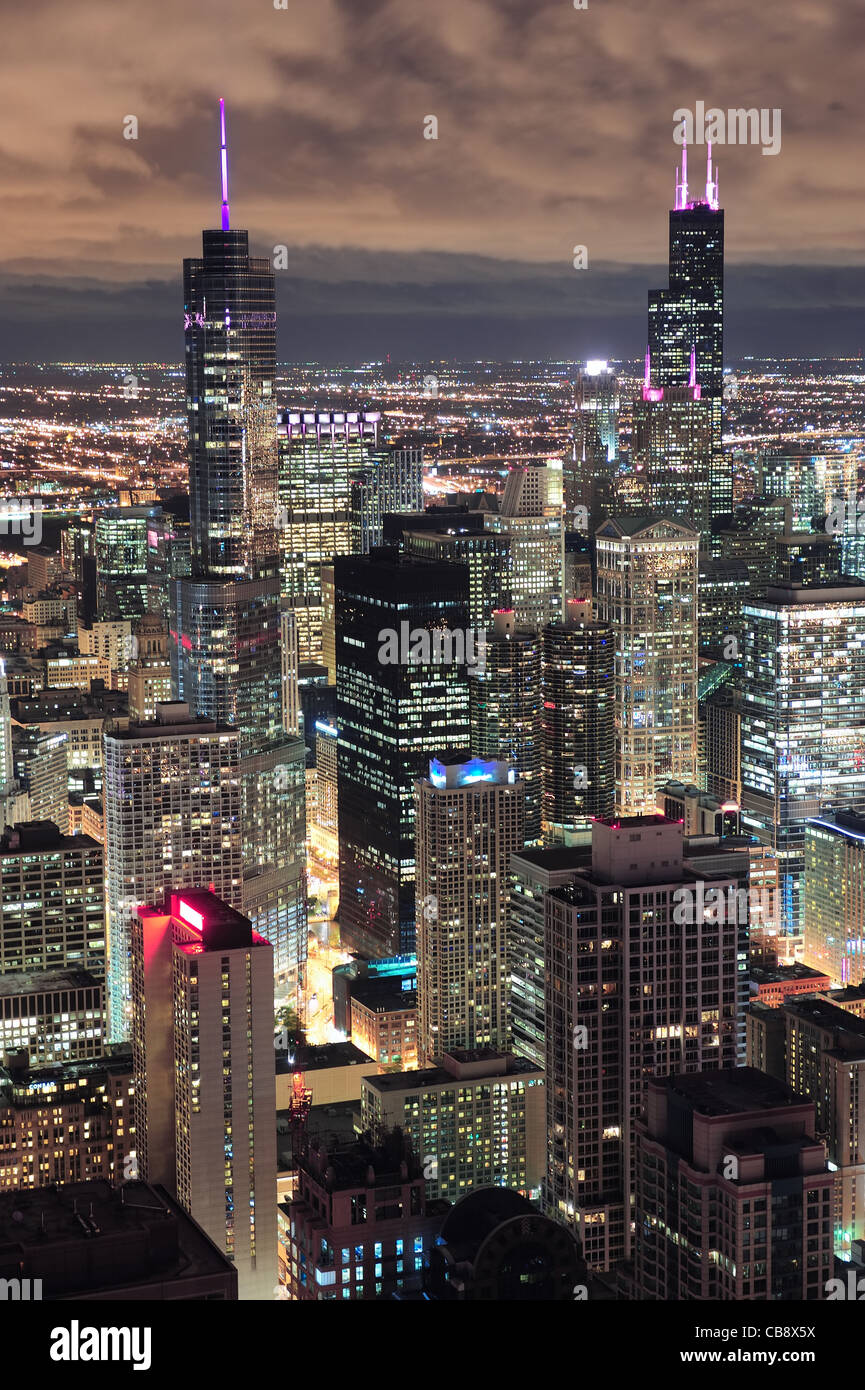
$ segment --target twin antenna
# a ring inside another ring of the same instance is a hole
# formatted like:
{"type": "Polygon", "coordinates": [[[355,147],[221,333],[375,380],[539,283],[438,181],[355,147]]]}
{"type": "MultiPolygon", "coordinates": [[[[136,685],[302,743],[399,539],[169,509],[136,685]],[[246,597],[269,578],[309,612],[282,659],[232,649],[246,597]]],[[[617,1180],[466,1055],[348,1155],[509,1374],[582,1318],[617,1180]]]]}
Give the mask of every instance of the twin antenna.
{"type": "Polygon", "coordinates": [[[224,99],[220,99],[221,154],[221,189],[222,193],[221,214],[221,227],[224,232],[230,229],[230,218],[228,196],[228,170],[225,119],[225,106],[224,99]]]}
{"type": "MultiPolygon", "coordinates": [[[[685,210],[690,206],[688,196],[687,151],[687,144],[683,141],[683,147],[681,170],[677,167],[676,173],[675,196],[674,210],[685,210]]],[[[716,165],[713,171],[712,158],[712,144],[708,141],[707,150],[707,168],[704,203],[713,210],[718,210],[719,206],[718,195],[718,171],[716,165]]]]}

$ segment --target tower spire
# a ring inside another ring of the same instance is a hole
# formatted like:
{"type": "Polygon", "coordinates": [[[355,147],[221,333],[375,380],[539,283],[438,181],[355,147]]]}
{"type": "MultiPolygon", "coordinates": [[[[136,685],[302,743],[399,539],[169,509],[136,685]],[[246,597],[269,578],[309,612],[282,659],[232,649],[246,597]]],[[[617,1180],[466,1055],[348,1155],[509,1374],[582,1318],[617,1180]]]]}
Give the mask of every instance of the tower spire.
{"type": "Polygon", "coordinates": [[[717,168],[715,170],[713,179],[712,156],[712,144],[708,141],[707,148],[707,165],[706,188],[705,192],[706,198],[706,202],[710,208],[717,210],[718,206],[717,168]]]}
{"type": "Polygon", "coordinates": [[[677,169],[676,193],[674,210],[683,210],[687,207],[688,199],[687,156],[687,147],[686,142],[683,138],[682,147],[682,157],[681,170],[677,169]]]}
{"type": "Polygon", "coordinates": [[[225,108],[224,99],[220,98],[221,155],[221,187],[222,193],[221,216],[221,226],[223,231],[230,230],[230,220],[228,196],[228,168],[225,123],[225,108]]]}

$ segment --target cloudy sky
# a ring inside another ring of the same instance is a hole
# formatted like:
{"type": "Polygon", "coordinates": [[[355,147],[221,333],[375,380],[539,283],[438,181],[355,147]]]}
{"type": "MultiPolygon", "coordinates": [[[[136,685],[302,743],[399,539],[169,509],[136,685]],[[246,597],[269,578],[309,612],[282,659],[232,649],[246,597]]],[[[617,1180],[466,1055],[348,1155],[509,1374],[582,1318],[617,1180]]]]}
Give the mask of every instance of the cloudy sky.
{"type": "MultiPolygon", "coordinates": [[[[298,360],[429,357],[637,355],[644,349],[646,289],[665,282],[667,223],[679,150],[673,140],[673,111],[694,106],[781,108],[782,142],[775,158],[752,146],[716,147],[726,224],[729,352],[865,350],[865,103],[861,96],[865,9],[860,0],[689,0],[590,0],[582,11],[569,0],[276,0],[126,0],[30,0],[4,12],[0,141],[0,358],[180,358],[182,343],[181,258],[199,252],[201,227],[218,224],[218,97],[228,110],[233,225],[248,227],[256,254],[287,246],[288,265],[278,272],[281,357],[298,360]],[[574,245],[587,247],[588,269],[573,269],[574,245]],[[438,119],[438,140],[423,138],[427,116],[438,119]],[[127,116],[137,117],[138,139],[123,139],[127,116]]],[[[701,173],[705,147],[691,151],[691,173],[701,173]]]]}

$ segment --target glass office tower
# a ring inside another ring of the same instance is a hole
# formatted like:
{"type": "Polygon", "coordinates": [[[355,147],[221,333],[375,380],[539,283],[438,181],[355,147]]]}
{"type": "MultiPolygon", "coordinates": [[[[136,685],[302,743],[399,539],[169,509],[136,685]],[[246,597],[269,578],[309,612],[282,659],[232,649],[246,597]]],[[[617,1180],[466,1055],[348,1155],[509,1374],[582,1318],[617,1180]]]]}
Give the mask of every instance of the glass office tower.
{"type": "Polygon", "coordinates": [[[698,533],[665,514],[624,518],[607,522],[596,534],[598,619],[612,626],[616,646],[615,717],[617,735],[616,812],[625,815],[652,813],[657,806],[659,789],[671,778],[688,784],[696,780],[698,765],[698,533]]]}
{"type": "Polygon", "coordinates": [[[675,207],[669,214],[669,287],[649,292],[649,333],[644,398],[660,402],[671,388],[699,388],[699,398],[709,406],[699,413],[710,415],[711,446],[708,509],[710,520],[732,512],[732,467],[725,462],[722,447],[724,260],[724,213],[718,202],[717,170],[713,168],[709,145],[705,189],[701,197],[691,197],[687,172],[687,150],[683,151],[682,173],[676,187],[675,207]]]}
{"type": "Polygon", "coordinates": [[[583,605],[573,604],[565,621],[547,625],[541,632],[541,681],[542,817],[544,842],[548,845],[586,842],[593,820],[612,815],[615,801],[616,746],[615,731],[615,641],[612,627],[579,615],[583,605]]]}
{"type": "Polygon", "coordinates": [[[280,608],[277,417],[275,390],[276,354],[275,275],[268,260],[250,257],[247,231],[230,228],[227,195],[227,161],[223,127],[223,196],[221,228],[202,232],[202,256],[184,260],[184,321],[189,442],[191,575],[172,580],[172,670],[177,694],[198,714],[239,729],[243,796],[244,912],[273,944],[276,972],[302,971],[306,947],[304,871],[293,827],[302,819],[303,782],[279,769],[294,766],[300,754],[283,730],[281,709],[280,608]],[[301,799],[290,815],[273,816],[274,776],[279,794],[301,799]]]}
{"type": "Polygon", "coordinates": [[[513,768],[525,787],[525,836],[527,844],[539,844],[541,840],[541,640],[534,630],[517,629],[513,612],[504,609],[493,614],[493,629],[487,633],[483,668],[469,672],[470,715],[473,752],[482,759],[503,761],[513,768]]]}
{"type": "Polygon", "coordinates": [[[363,557],[337,557],[335,562],[338,759],[338,811],[340,866],[340,926],[343,945],[375,958],[413,951],[415,936],[414,878],[415,866],[414,781],[427,770],[430,757],[444,747],[469,750],[469,698],[466,660],[436,660],[436,650],[423,651],[424,641],[416,643],[412,634],[450,636],[452,656],[468,625],[468,567],[412,561],[387,548],[363,557]],[[398,649],[391,650],[390,636],[397,639],[398,649]]]}
{"type": "Polygon", "coordinates": [[[865,585],[841,581],[833,584],[806,587],[790,584],[768,586],[763,595],[744,605],[741,707],[742,824],[777,860],[779,901],[774,926],[779,957],[784,960],[802,959],[804,940],[805,825],[828,807],[865,812],[865,585]]]}
{"type": "Polygon", "coordinates": [[[380,412],[345,412],[293,409],[281,413],[279,423],[279,489],[282,592],[284,602],[294,610],[300,662],[323,661],[323,606],[321,570],[336,555],[363,549],[359,533],[352,544],[352,493],[362,478],[372,449],[377,446],[380,412]]]}
{"type": "Polygon", "coordinates": [[[147,553],[147,534],[158,514],[158,508],[139,507],[109,508],[98,515],[95,525],[95,547],[97,582],[97,616],[106,619],[130,619],[140,616],[147,610],[148,598],[147,553]]]}

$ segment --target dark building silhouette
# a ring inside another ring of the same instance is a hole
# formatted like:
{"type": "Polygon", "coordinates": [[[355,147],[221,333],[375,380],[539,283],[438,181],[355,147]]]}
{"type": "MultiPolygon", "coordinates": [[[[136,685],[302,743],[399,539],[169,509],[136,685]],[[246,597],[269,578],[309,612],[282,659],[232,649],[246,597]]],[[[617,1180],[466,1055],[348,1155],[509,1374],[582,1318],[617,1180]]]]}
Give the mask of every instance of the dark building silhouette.
{"type": "Polygon", "coordinates": [[[443,1301],[575,1301],[579,1286],[586,1290],[586,1267],[578,1242],[565,1227],[538,1212],[529,1200],[511,1189],[490,1186],[474,1190],[461,1199],[449,1210],[431,1254],[428,1287],[433,1298],[443,1301]]]}

